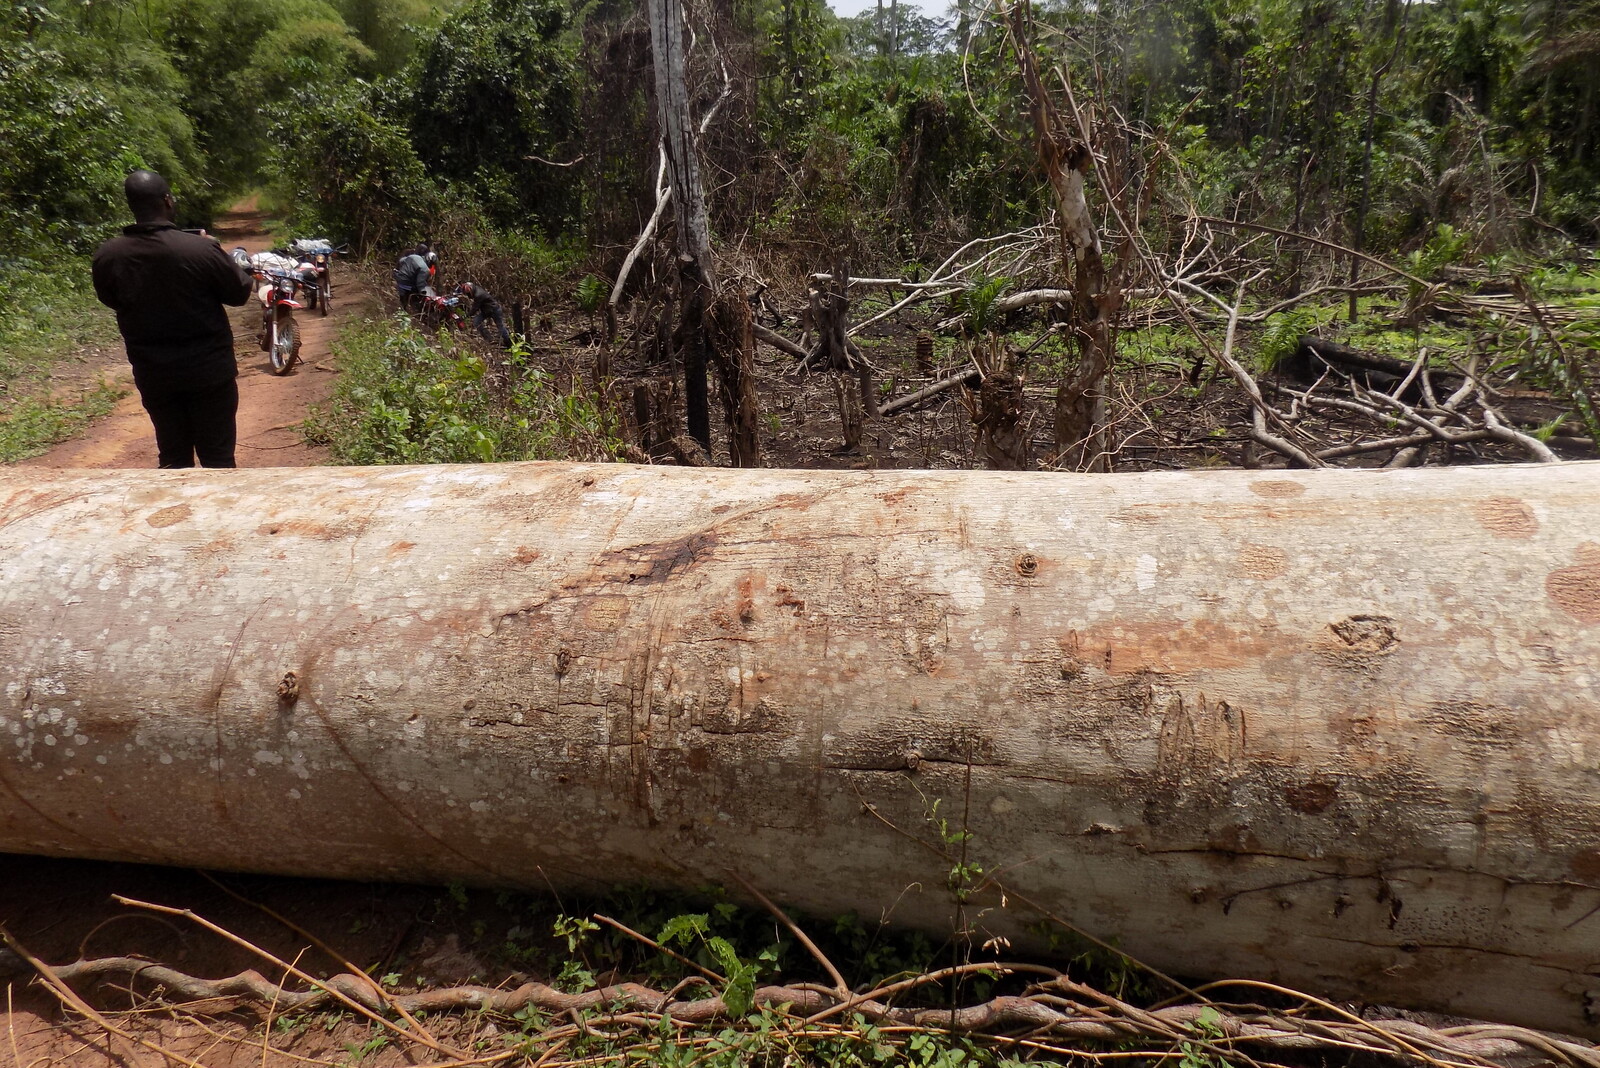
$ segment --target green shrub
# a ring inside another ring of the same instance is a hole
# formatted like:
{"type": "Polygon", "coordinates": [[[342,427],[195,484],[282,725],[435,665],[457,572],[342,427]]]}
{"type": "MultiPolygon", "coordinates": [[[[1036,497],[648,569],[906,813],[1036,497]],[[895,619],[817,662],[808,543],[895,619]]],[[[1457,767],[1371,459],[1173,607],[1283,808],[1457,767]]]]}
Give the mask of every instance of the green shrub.
{"type": "Polygon", "coordinates": [[[618,457],[623,445],[611,415],[576,381],[563,389],[546,370],[533,365],[520,345],[503,354],[487,355],[467,346],[440,349],[402,317],[391,321],[361,323],[335,344],[343,372],[330,402],[314,411],[306,426],[311,437],[329,443],[337,462],[347,464],[477,463],[522,460],[612,461],[618,457]]]}

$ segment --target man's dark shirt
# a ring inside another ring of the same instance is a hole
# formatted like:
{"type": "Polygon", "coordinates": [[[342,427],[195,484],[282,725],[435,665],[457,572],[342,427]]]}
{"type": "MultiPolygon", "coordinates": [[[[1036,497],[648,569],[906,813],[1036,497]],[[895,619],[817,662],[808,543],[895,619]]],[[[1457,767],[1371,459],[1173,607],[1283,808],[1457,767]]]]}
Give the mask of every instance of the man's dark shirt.
{"type": "Polygon", "coordinates": [[[476,283],[466,283],[462,288],[462,293],[471,303],[473,315],[488,313],[493,310],[498,310],[498,303],[489,291],[476,283]]]}
{"type": "Polygon", "coordinates": [[[429,283],[429,273],[427,261],[420,255],[412,252],[400,260],[394,273],[397,289],[409,292],[422,291],[429,283]]]}
{"type": "Polygon", "coordinates": [[[136,224],[101,245],[93,258],[92,275],[97,298],[115,311],[136,383],[142,394],[162,394],[206,387],[236,376],[232,327],[222,305],[242,306],[251,295],[251,281],[235,261],[209,238],[183,232],[170,223],[136,224]]]}

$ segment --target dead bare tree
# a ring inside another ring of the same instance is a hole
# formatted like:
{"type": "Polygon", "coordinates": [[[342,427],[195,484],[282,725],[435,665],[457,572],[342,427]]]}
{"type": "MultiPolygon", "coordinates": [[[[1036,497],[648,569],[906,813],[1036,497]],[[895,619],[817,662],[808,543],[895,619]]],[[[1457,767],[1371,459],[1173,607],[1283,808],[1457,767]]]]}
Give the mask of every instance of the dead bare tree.
{"type": "Polygon", "coordinates": [[[1032,43],[1033,27],[1030,0],[1018,0],[1010,9],[1006,23],[1028,102],[1039,162],[1049,180],[1061,230],[1061,267],[1073,279],[1069,318],[1080,350],[1077,366],[1064,374],[1057,391],[1055,414],[1056,465],[1078,470],[1109,470],[1109,457],[1104,430],[1106,415],[1106,379],[1114,359],[1116,322],[1122,304],[1121,281],[1108,276],[1099,236],[1090,213],[1085,192],[1085,176],[1094,160],[1087,123],[1071,98],[1065,73],[1058,72],[1074,122],[1068,127],[1042,81],[1032,43]]]}
{"type": "Polygon", "coordinates": [[[715,266],[710,241],[709,226],[690,114],[686,28],[681,0],[652,0],[648,3],[658,117],[667,166],[667,176],[676,225],[675,242],[680,293],[680,317],[674,333],[673,348],[683,363],[685,389],[685,405],[689,432],[708,452],[711,448],[706,363],[707,332],[705,322],[709,303],[714,297],[715,266]]]}
{"type": "MultiPolygon", "coordinates": [[[[657,199],[657,218],[669,199],[674,209],[679,318],[673,336],[673,348],[683,366],[685,408],[689,435],[709,453],[711,446],[707,365],[718,366],[730,432],[730,451],[734,466],[755,466],[759,461],[759,443],[754,428],[758,417],[747,309],[742,312],[719,307],[731,298],[719,292],[694,128],[691,117],[686,36],[688,31],[681,0],[649,0],[649,11],[658,117],[662,135],[666,182],[657,199]],[[727,349],[718,344],[719,339],[731,343],[727,349]],[[723,329],[712,328],[714,317],[723,329]]],[[[732,85],[724,65],[724,91],[705,122],[727,96],[732,85]]],[[[612,299],[620,297],[621,278],[612,299]]]]}

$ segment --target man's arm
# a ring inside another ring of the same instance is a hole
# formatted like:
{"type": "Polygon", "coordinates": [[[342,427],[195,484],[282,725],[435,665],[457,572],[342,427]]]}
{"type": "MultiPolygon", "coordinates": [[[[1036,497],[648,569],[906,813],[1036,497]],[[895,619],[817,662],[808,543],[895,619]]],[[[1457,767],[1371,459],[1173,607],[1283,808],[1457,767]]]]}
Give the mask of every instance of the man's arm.
{"type": "Polygon", "coordinates": [[[91,265],[91,276],[96,297],[102,304],[115,310],[117,305],[112,273],[104,255],[104,248],[96,252],[91,265]]]}
{"type": "Polygon", "coordinates": [[[214,265],[217,276],[219,298],[223,304],[231,306],[243,306],[251,295],[253,286],[249,277],[232,257],[220,247],[220,243],[211,247],[208,262],[214,265]]]}

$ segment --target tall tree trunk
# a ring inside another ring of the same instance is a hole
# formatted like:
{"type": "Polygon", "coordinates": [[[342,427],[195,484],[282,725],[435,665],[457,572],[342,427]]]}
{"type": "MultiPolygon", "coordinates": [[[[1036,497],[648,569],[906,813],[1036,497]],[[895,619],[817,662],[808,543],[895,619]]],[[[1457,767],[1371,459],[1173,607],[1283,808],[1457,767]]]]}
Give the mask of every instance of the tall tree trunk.
{"type": "Polygon", "coordinates": [[[1064,373],[1058,388],[1055,412],[1056,465],[1079,471],[1109,471],[1109,453],[1105,431],[1105,390],[1115,346],[1114,325],[1121,306],[1120,293],[1108,288],[1100,240],[1087,204],[1084,181],[1093,158],[1089,147],[1067,132],[1041,80],[1031,42],[1031,10],[1027,0],[1020,0],[1011,7],[1009,27],[1034,125],[1036,150],[1042,167],[1050,182],[1061,229],[1063,273],[1073,278],[1071,321],[1079,346],[1079,363],[1064,373]]]}
{"type": "Polygon", "coordinates": [[[719,392],[729,433],[729,446],[732,465],[736,467],[756,467],[760,466],[759,413],[755,388],[754,345],[750,304],[742,292],[734,290],[725,294],[712,310],[712,351],[717,361],[720,386],[719,392]]]}
{"type": "Polygon", "coordinates": [[[787,904],[826,917],[850,910],[946,933],[955,908],[929,809],[969,834],[968,860],[994,877],[967,900],[981,930],[1034,949],[1045,910],[1177,975],[1257,977],[1347,997],[1599,1034],[1600,882],[1600,464],[1405,471],[1094,476],[953,472],[732,471],[566,464],[213,472],[0,470],[0,850],[312,875],[572,887],[634,882],[693,889],[736,872],[787,904]]]}
{"type": "Polygon", "coordinates": [[[689,103],[685,33],[681,0],[648,0],[658,117],[666,154],[672,204],[675,211],[681,314],[676,337],[684,368],[685,402],[689,433],[709,452],[711,447],[706,359],[706,313],[715,294],[715,267],[689,103]]]}
{"type": "Polygon", "coordinates": [[[1348,318],[1352,323],[1358,320],[1358,295],[1354,289],[1360,277],[1361,253],[1365,253],[1365,233],[1371,198],[1371,170],[1380,87],[1384,76],[1397,57],[1403,40],[1406,15],[1411,1],[1407,0],[1400,14],[1398,24],[1389,26],[1394,41],[1389,56],[1372,73],[1369,84],[1364,127],[1360,198],[1354,221],[1348,272],[1348,318]]]}

